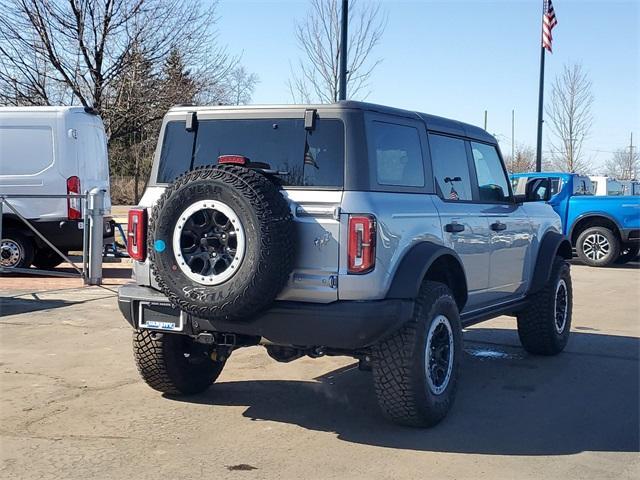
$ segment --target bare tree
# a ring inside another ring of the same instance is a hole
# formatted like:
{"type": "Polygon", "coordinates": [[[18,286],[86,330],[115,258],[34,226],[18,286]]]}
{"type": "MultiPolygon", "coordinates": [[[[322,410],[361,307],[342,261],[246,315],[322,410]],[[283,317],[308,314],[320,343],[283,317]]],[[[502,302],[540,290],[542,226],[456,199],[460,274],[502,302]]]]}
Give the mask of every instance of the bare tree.
{"type": "MultiPolygon", "coordinates": [[[[303,56],[291,66],[291,73],[288,85],[292,99],[299,103],[310,103],[315,100],[324,103],[334,103],[338,100],[340,36],[340,22],[341,14],[338,0],[311,0],[310,9],[305,19],[297,23],[295,29],[295,38],[303,56]]],[[[367,89],[369,80],[374,70],[382,60],[371,56],[382,36],[386,25],[386,16],[382,13],[380,4],[372,1],[360,2],[352,0],[349,12],[349,28],[347,90],[350,98],[365,98],[369,93],[367,89]]]]}
{"type": "Polygon", "coordinates": [[[551,132],[554,138],[551,145],[552,157],[551,161],[553,168],[568,172],[585,172],[590,166],[590,161],[583,156],[583,144],[590,132],[592,124],[591,108],[593,103],[593,96],[591,92],[591,82],[580,64],[564,65],[562,74],[556,77],[552,87],[550,102],[547,106],[546,113],[549,119],[551,132]]]}
{"type": "Polygon", "coordinates": [[[229,98],[227,103],[235,105],[242,105],[250,103],[256,86],[259,82],[259,78],[257,74],[248,72],[246,68],[242,65],[239,65],[230,72],[226,85],[229,98]]]}
{"type": "Polygon", "coordinates": [[[516,146],[513,158],[509,155],[505,158],[505,162],[510,173],[521,173],[535,171],[535,151],[531,146],[520,144],[516,146]]]}
{"type": "MultiPolygon", "coordinates": [[[[239,58],[227,53],[226,48],[218,43],[215,29],[217,1],[177,0],[0,0],[0,104],[19,105],[82,105],[96,108],[104,120],[108,135],[111,173],[133,179],[135,202],[139,197],[141,180],[147,176],[162,117],[168,108],[177,103],[197,102],[220,103],[230,98],[230,74],[237,69],[239,58]]],[[[249,101],[252,90],[245,88],[242,101],[249,101]]],[[[245,71],[247,77],[256,78],[245,71]]]]}
{"type": "MultiPolygon", "coordinates": [[[[107,113],[117,95],[116,85],[132,58],[130,52],[135,49],[148,61],[155,65],[162,62],[174,50],[179,50],[186,63],[196,66],[209,83],[223,80],[235,65],[235,59],[231,58],[224,47],[216,46],[215,35],[210,26],[215,24],[216,1],[205,7],[197,0],[61,0],[54,2],[47,0],[0,0],[0,58],[0,102],[7,104],[51,104],[70,103],[64,99],[70,98],[73,103],[96,108],[101,113],[107,113]]],[[[117,131],[110,130],[111,135],[118,135],[117,131]]]]}
{"type": "Polygon", "coordinates": [[[634,151],[628,147],[617,150],[610,159],[605,162],[605,174],[620,180],[633,180],[637,179],[640,172],[640,157],[637,151],[634,151]]]}

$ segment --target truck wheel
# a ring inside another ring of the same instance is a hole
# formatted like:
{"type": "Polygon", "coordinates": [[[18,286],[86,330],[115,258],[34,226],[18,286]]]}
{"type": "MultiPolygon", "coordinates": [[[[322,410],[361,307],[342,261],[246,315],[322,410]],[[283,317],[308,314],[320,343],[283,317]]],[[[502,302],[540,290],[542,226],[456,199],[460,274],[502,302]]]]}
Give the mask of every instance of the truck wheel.
{"type": "Polygon", "coordinates": [[[178,395],[186,395],[200,393],[209,388],[218,377],[226,362],[211,361],[209,350],[194,341],[190,337],[178,334],[167,334],[143,330],[133,331],[133,345],[135,361],[140,374],[143,379],[151,388],[164,393],[178,395]]]}
{"type": "Polygon", "coordinates": [[[615,263],[620,264],[624,264],[636,259],[640,251],[640,244],[627,244],[622,246],[621,252],[615,262],[615,263]]]}
{"type": "Polygon", "coordinates": [[[579,258],[584,263],[591,266],[602,267],[610,265],[618,258],[620,249],[620,243],[617,237],[612,231],[605,227],[598,226],[585,229],[578,237],[576,247],[579,258]]]}
{"type": "Polygon", "coordinates": [[[286,284],[292,270],[295,250],[293,224],[288,204],[276,185],[263,174],[247,168],[229,165],[221,165],[194,170],[180,177],[165,192],[157,203],[150,221],[149,249],[153,273],[161,289],[170,300],[182,310],[200,317],[236,320],[250,316],[270,304],[286,284]]]}
{"type": "Polygon", "coordinates": [[[412,319],[393,335],[373,347],[372,364],[374,385],[379,405],[387,417],[398,424],[417,427],[433,426],[444,418],[454,402],[457,385],[458,373],[462,350],[462,332],[458,308],[451,291],[446,285],[437,282],[425,281],[422,286],[416,302],[412,319]]]}
{"type": "Polygon", "coordinates": [[[32,264],[34,253],[34,245],[32,239],[17,230],[11,229],[3,230],[3,237],[0,242],[0,266],[8,268],[27,268],[32,264]]]}
{"type": "Polygon", "coordinates": [[[561,257],[557,256],[554,261],[550,277],[544,288],[531,296],[526,307],[517,316],[518,334],[522,345],[529,353],[541,355],[554,355],[560,353],[565,347],[569,339],[572,316],[572,287],[569,263],[561,257]]]}
{"type": "MultiPolygon", "coordinates": [[[[37,249],[32,263],[36,267],[40,269],[50,269],[55,267],[59,265],[64,261],[57,253],[52,250],[48,248],[37,249]]],[[[68,255],[68,251],[61,250],[64,254],[68,255]]]]}

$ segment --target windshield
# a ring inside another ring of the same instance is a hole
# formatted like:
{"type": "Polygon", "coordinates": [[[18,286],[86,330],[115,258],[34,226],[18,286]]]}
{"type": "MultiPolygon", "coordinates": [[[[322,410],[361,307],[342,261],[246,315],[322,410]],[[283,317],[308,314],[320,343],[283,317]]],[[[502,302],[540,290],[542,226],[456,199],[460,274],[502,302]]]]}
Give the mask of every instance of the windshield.
{"type": "Polygon", "coordinates": [[[217,164],[218,157],[224,155],[241,155],[253,162],[267,163],[268,168],[279,172],[278,177],[284,186],[313,186],[338,188],[343,186],[344,166],[344,127],[342,121],[337,119],[319,119],[313,131],[305,131],[303,119],[248,119],[228,120],[199,120],[197,132],[187,132],[185,121],[171,121],[167,123],[163,140],[157,179],[157,183],[170,183],[179,175],[196,167],[217,164]]]}

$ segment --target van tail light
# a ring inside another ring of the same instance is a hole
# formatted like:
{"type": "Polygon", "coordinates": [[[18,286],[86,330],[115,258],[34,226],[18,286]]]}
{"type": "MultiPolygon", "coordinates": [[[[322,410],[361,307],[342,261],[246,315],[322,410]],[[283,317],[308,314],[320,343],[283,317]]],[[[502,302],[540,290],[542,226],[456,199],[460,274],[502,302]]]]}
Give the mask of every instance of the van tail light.
{"type": "MultiPolygon", "coordinates": [[[[68,220],[78,220],[82,219],[81,202],[81,198],[67,198],[68,216],[68,220]]],[[[75,194],[79,195],[81,191],[80,180],[78,176],[72,176],[67,179],[67,194],[75,194]]]]}
{"type": "Polygon", "coordinates": [[[147,216],[146,209],[139,208],[141,209],[133,209],[129,210],[128,217],[127,242],[127,250],[129,255],[133,260],[140,261],[144,261],[146,257],[146,230],[147,216]]]}
{"type": "Polygon", "coordinates": [[[348,273],[353,274],[360,274],[367,273],[374,269],[375,265],[376,222],[374,216],[370,215],[349,215],[348,252],[347,251],[348,262],[348,273]]]}

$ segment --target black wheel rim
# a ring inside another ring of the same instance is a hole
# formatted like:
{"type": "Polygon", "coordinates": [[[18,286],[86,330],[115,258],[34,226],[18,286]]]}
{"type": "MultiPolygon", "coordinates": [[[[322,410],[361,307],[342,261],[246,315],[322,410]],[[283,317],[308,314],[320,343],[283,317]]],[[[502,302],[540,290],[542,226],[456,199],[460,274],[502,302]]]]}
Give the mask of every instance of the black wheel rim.
{"type": "Polygon", "coordinates": [[[245,243],[244,230],[238,216],[228,205],[218,201],[209,200],[197,202],[186,209],[180,217],[174,231],[173,240],[174,253],[180,269],[191,279],[204,285],[217,285],[227,280],[237,271],[244,254],[245,243]]]}
{"type": "Polygon", "coordinates": [[[430,327],[427,337],[427,341],[425,355],[425,365],[428,383],[431,392],[437,395],[441,394],[447,387],[450,381],[453,364],[454,348],[453,335],[449,319],[442,314],[435,318],[430,327]]]}
{"type": "Polygon", "coordinates": [[[555,296],[555,308],[554,314],[555,326],[557,333],[561,334],[564,331],[566,324],[568,309],[568,292],[566,283],[563,278],[557,284],[555,296]]]}

